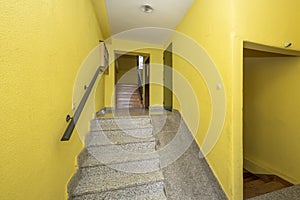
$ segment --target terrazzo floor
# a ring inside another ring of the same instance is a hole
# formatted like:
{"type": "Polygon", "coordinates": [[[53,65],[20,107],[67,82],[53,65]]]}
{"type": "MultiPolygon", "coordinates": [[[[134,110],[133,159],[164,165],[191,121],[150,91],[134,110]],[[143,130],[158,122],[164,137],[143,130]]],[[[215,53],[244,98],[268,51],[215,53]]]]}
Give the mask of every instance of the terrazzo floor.
{"type": "Polygon", "coordinates": [[[181,119],[179,113],[176,112],[170,113],[164,116],[160,115],[151,115],[154,128],[154,133],[158,142],[157,148],[160,153],[162,165],[167,165],[162,169],[165,179],[165,187],[167,198],[169,200],[222,200],[227,198],[219,185],[217,180],[210,169],[205,159],[199,157],[199,148],[185,124],[181,119]],[[170,162],[169,157],[173,161],[170,165],[165,162],[170,162]],[[178,158],[173,155],[179,152],[178,158]],[[164,151],[165,149],[169,149],[169,151],[164,151]]]}

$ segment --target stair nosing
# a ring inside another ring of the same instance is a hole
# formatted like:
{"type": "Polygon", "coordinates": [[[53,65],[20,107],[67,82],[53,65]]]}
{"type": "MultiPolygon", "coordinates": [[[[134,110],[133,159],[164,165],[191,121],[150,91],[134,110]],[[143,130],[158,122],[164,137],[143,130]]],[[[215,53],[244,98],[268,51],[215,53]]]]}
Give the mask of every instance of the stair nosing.
{"type": "MultiPolygon", "coordinates": [[[[146,143],[147,142],[154,142],[156,141],[155,137],[151,135],[150,137],[136,137],[128,135],[129,136],[115,136],[117,137],[111,136],[106,136],[110,143],[106,143],[98,145],[95,146],[119,145],[126,144],[146,143]],[[113,142],[110,140],[115,140],[114,139],[119,141],[117,142],[113,142]]],[[[90,134],[90,135],[85,137],[99,137],[104,136],[105,133],[103,133],[103,135],[99,133],[98,135],[97,132],[93,132],[88,134],[90,134]]],[[[87,144],[85,138],[85,145],[87,144]]],[[[89,144],[88,146],[90,146],[89,144]]]]}
{"type": "MultiPolygon", "coordinates": [[[[90,194],[102,193],[104,192],[120,190],[128,188],[133,188],[137,186],[141,186],[145,185],[158,183],[160,182],[164,183],[164,177],[161,171],[157,171],[155,172],[151,172],[151,174],[154,174],[158,179],[147,181],[147,180],[139,182],[132,182],[128,183],[124,182],[120,182],[123,184],[119,184],[122,186],[111,187],[113,188],[103,189],[97,188],[96,190],[92,191],[85,192],[77,194],[74,194],[75,190],[76,192],[76,186],[77,188],[80,183],[80,180],[84,180],[84,179],[81,175],[81,178],[78,183],[78,185],[76,185],[74,189],[71,193],[72,194],[71,196],[73,197],[85,195],[90,194]]],[[[121,179],[121,177],[119,177],[115,179],[121,179]]],[[[90,179],[88,178],[84,177],[87,179],[90,179]]]]}
{"type": "Polygon", "coordinates": [[[150,140],[152,141],[137,141],[129,142],[119,143],[103,144],[88,145],[86,146],[87,148],[92,147],[101,147],[112,146],[117,145],[122,146],[120,145],[135,144],[142,143],[155,142],[155,140],[150,140]]]}
{"type": "MultiPolygon", "coordinates": [[[[90,121],[93,121],[100,120],[115,119],[128,119],[129,116],[119,116],[117,115],[115,116],[95,118],[90,121]]],[[[149,115],[130,115],[130,119],[128,120],[135,118],[133,119],[144,118],[142,119],[147,118],[151,121],[151,116],[149,115]]]]}
{"type": "Polygon", "coordinates": [[[79,169],[94,168],[102,166],[108,166],[108,168],[110,164],[111,165],[124,164],[131,163],[139,161],[146,161],[155,160],[159,159],[159,156],[157,157],[142,159],[132,160],[124,161],[116,162],[104,163],[98,162],[98,163],[94,165],[90,165],[86,166],[78,165],[78,167],[79,169]]]}
{"type": "Polygon", "coordinates": [[[125,186],[113,189],[106,190],[100,191],[87,192],[76,195],[71,195],[72,198],[77,197],[78,197],[91,194],[97,194],[105,192],[110,192],[119,190],[123,190],[127,188],[133,188],[137,186],[141,186],[145,185],[152,184],[160,182],[163,182],[164,180],[165,179],[160,179],[160,180],[148,182],[143,183],[139,184],[134,184],[130,185],[130,184],[125,186]]]}

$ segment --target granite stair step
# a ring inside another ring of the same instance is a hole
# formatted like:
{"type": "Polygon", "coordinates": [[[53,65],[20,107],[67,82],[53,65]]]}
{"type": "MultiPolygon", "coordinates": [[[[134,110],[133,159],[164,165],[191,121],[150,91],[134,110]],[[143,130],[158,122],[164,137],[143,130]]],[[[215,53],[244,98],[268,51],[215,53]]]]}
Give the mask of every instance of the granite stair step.
{"type": "MultiPolygon", "coordinates": [[[[164,178],[160,166],[160,157],[156,149],[156,140],[153,135],[153,128],[150,116],[135,116],[131,117],[125,116],[116,116],[114,117],[107,117],[97,118],[91,121],[90,126],[90,131],[85,138],[85,148],[79,155],[77,160],[78,164],[78,170],[72,178],[68,185],[68,189],[69,199],[76,200],[101,200],[105,199],[110,200],[135,200],[162,200],[167,199],[164,190],[164,178]]],[[[131,106],[129,104],[121,106],[131,106]]]]}
{"type": "Polygon", "coordinates": [[[116,136],[125,137],[130,136],[139,138],[152,137],[153,137],[153,128],[152,126],[147,128],[134,129],[116,130],[94,130],[89,132],[86,136],[87,137],[89,137],[95,135],[101,134],[104,132],[108,138],[110,138],[116,136]]]}
{"type": "Polygon", "coordinates": [[[129,93],[120,93],[116,95],[118,98],[128,97],[128,96],[132,97],[136,97],[140,98],[140,94],[136,93],[134,93],[130,95],[127,94],[129,93]]]}
{"type": "Polygon", "coordinates": [[[124,102],[141,101],[140,100],[139,96],[135,95],[137,96],[121,96],[123,97],[118,96],[117,99],[118,100],[117,103],[124,102]]]}
{"type": "Polygon", "coordinates": [[[104,197],[97,194],[92,194],[80,196],[73,198],[73,200],[167,200],[166,196],[165,196],[164,192],[157,192],[157,193],[141,195],[137,196],[124,194],[122,195],[114,196],[114,198],[112,198],[112,195],[107,196],[109,197],[104,197]]]}
{"type": "Polygon", "coordinates": [[[93,167],[106,165],[114,169],[122,171],[128,171],[132,172],[139,173],[154,171],[160,169],[160,161],[158,152],[146,153],[126,153],[106,154],[99,153],[99,152],[94,150],[93,152],[84,149],[78,157],[78,164],[79,168],[93,167]]]}
{"type": "Polygon", "coordinates": [[[111,130],[130,129],[134,129],[151,128],[152,126],[150,117],[132,117],[128,118],[124,117],[118,117],[114,118],[105,118],[95,119],[90,122],[90,128],[91,131],[96,130],[111,130]]]}
{"type": "Polygon", "coordinates": [[[131,99],[127,98],[121,98],[123,99],[118,99],[117,104],[133,104],[138,102],[139,104],[141,102],[140,99],[134,98],[131,99]]]}
{"type": "Polygon", "coordinates": [[[164,188],[162,172],[158,171],[149,173],[129,173],[118,171],[109,167],[105,166],[97,167],[82,168],[78,173],[80,173],[80,178],[77,184],[70,193],[69,196],[73,197],[91,194],[97,194],[101,198],[107,197],[109,196],[113,199],[119,196],[132,194],[132,196],[136,196],[146,194],[153,192],[163,192],[164,188]]]}
{"type": "Polygon", "coordinates": [[[119,107],[117,108],[124,109],[132,109],[143,108],[144,106],[142,104],[138,103],[134,104],[124,104],[118,105],[120,104],[116,105],[119,107]]]}
{"type": "Polygon", "coordinates": [[[149,135],[153,133],[149,131],[149,132],[144,133],[145,130],[140,131],[134,130],[135,131],[130,131],[126,132],[122,131],[101,131],[91,132],[86,135],[85,140],[85,147],[94,146],[106,145],[119,144],[137,143],[152,142],[150,143],[155,142],[155,138],[151,135],[149,135]]]}
{"type": "Polygon", "coordinates": [[[141,104],[140,100],[128,100],[130,101],[126,100],[125,101],[121,101],[117,102],[117,105],[125,105],[123,106],[128,105],[137,105],[141,104]]]}
{"type": "Polygon", "coordinates": [[[120,88],[116,88],[116,94],[128,92],[133,93],[138,93],[138,91],[139,93],[138,88],[134,87],[124,87],[120,88]]]}
{"type": "Polygon", "coordinates": [[[138,85],[136,84],[116,84],[116,88],[138,88],[138,85]]]}
{"type": "Polygon", "coordinates": [[[126,86],[117,85],[116,90],[137,90],[138,89],[138,85],[126,86]]]}
{"type": "Polygon", "coordinates": [[[148,116],[144,115],[130,116],[119,116],[117,115],[113,117],[100,117],[93,120],[111,121],[116,121],[121,120],[137,122],[143,121],[145,123],[151,123],[151,117],[147,115],[148,116]]]}
{"type": "Polygon", "coordinates": [[[138,90],[127,89],[125,90],[121,89],[123,90],[117,90],[116,93],[117,91],[116,96],[117,98],[119,95],[120,94],[125,94],[129,96],[137,94],[138,96],[139,94],[138,90]]]}
{"type": "Polygon", "coordinates": [[[105,145],[95,146],[91,146],[85,147],[90,151],[98,151],[99,153],[106,154],[115,154],[124,152],[133,153],[147,153],[155,151],[156,144],[154,140],[153,142],[144,142],[130,143],[114,145],[105,145]]]}
{"type": "Polygon", "coordinates": [[[143,105],[138,101],[134,102],[132,101],[130,102],[126,101],[128,102],[117,103],[117,106],[123,106],[121,107],[128,106],[138,106],[143,105]]]}
{"type": "Polygon", "coordinates": [[[300,200],[300,185],[295,185],[293,186],[287,187],[283,189],[272,192],[266,194],[251,198],[248,199],[251,200],[300,200]]]}
{"type": "Polygon", "coordinates": [[[117,89],[119,87],[125,87],[136,88],[139,86],[136,84],[116,84],[117,89]]]}

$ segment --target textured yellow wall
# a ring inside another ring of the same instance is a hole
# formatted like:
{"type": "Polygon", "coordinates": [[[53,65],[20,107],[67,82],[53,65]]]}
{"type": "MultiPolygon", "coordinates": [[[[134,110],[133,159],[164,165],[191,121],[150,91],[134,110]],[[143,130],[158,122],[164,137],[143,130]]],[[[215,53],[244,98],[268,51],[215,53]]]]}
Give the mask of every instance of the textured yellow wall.
{"type": "MultiPolygon", "coordinates": [[[[232,144],[233,140],[232,131],[232,116],[231,112],[232,106],[232,95],[231,91],[232,83],[232,59],[231,27],[232,23],[231,8],[231,1],[218,1],[216,0],[208,1],[199,0],[194,2],[192,6],[175,30],[182,33],[189,37],[204,48],[214,63],[224,82],[223,86],[226,94],[226,120],[219,139],[211,152],[207,155],[207,159],[214,173],[218,179],[226,194],[231,199],[239,199],[241,194],[236,195],[233,188],[235,184],[241,184],[241,182],[234,183],[233,174],[233,149],[232,144]]],[[[188,62],[188,60],[174,56],[174,69],[178,70],[183,76],[187,78],[196,94],[200,113],[195,113],[195,107],[190,102],[190,94],[177,100],[181,102],[181,106],[188,105],[187,109],[194,115],[190,116],[188,114],[184,115],[185,120],[195,135],[198,143],[201,146],[206,135],[212,115],[211,104],[212,106],[211,98],[206,84],[204,78],[213,79],[213,73],[207,77],[200,76],[202,75],[196,72],[203,67],[215,67],[201,61],[195,66],[191,66],[188,62]],[[200,118],[200,125],[198,130],[194,131],[196,120],[200,118]]],[[[196,52],[188,47],[181,51],[186,52],[190,56],[199,57],[203,56],[202,52],[196,52]]],[[[177,39],[173,39],[174,45],[174,51],[178,51],[176,45],[185,42],[181,38],[177,39]]],[[[178,91],[185,89],[180,87],[180,81],[174,77],[174,88],[178,87],[178,91]]],[[[174,107],[177,108],[177,103],[175,102],[174,107]]],[[[216,89],[216,84],[213,88],[216,89]]]]}
{"type": "Polygon", "coordinates": [[[300,138],[299,131],[299,117],[300,109],[299,105],[300,99],[300,95],[297,91],[297,87],[300,83],[299,77],[300,71],[300,58],[296,57],[276,57],[272,58],[245,58],[244,63],[244,138],[244,156],[246,169],[258,173],[263,173],[260,168],[266,173],[275,174],[295,184],[300,184],[300,173],[299,169],[300,161],[300,147],[299,142],[300,138]],[[258,170],[251,166],[254,165],[258,170]],[[251,165],[248,165],[249,161],[251,165]]]}
{"type": "Polygon", "coordinates": [[[138,59],[137,56],[131,55],[133,56],[120,56],[118,59],[118,71],[116,74],[116,79],[115,81],[119,83],[138,84],[138,79],[137,72],[136,68],[137,68],[138,59]],[[123,75],[126,74],[126,76],[123,75]],[[122,80],[119,79],[123,78],[122,79],[122,80]]]}
{"type": "Polygon", "coordinates": [[[107,38],[111,37],[110,26],[108,17],[107,12],[105,0],[91,0],[93,7],[94,11],[96,14],[97,20],[103,35],[103,39],[107,39],[107,38]]]}
{"type": "MultiPolygon", "coordinates": [[[[242,96],[243,80],[242,76],[243,72],[243,42],[248,41],[278,47],[283,47],[285,41],[293,42],[290,49],[299,50],[300,41],[299,39],[300,29],[298,25],[299,13],[297,9],[300,5],[299,1],[295,0],[287,2],[283,0],[274,2],[268,1],[244,1],[230,0],[221,2],[219,1],[205,1],[197,0],[193,5],[177,28],[176,30],[186,34],[201,44],[212,58],[221,74],[225,84],[227,111],[226,121],[220,138],[216,146],[207,158],[210,165],[221,184],[227,195],[231,199],[242,199],[242,169],[243,165],[242,126],[242,96]]],[[[201,85],[193,83],[196,77],[189,75],[189,69],[184,73],[184,67],[190,66],[186,64],[182,65],[182,61],[175,58],[175,66],[178,70],[182,69],[183,73],[188,77],[194,87],[200,89],[205,93],[205,89],[201,85]]],[[[202,141],[201,132],[205,131],[205,126],[198,133],[197,140],[200,145],[202,141]]],[[[209,119],[208,111],[199,113],[206,115],[201,118],[209,119]]],[[[200,104],[199,100],[199,106],[209,106],[209,103],[200,104]]],[[[187,124],[194,121],[186,118],[187,124]]],[[[201,83],[201,78],[197,78],[201,83]]]]}
{"type": "MultiPolygon", "coordinates": [[[[194,66],[184,58],[174,52],[173,51],[173,65],[174,63],[173,72],[173,98],[174,102],[173,105],[174,109],[180,111],[183,116],[185,121],[188,125],[191,131],[196,135],[197,141],[200,145],[202,145],[207,134],[208,128],[210,123],[211,115],[211,101],[209,91],[206,84],[205,80],[200,72],[202,70],[194,66]],[[190,86],[192,90],[188,90],[190,86]],[[196,101],[192,101],[194,97],[196,101]]],[[[178,40],[174,39],[173,42],[173,47],[174,51],[178,48],[176,44],[178,40]]]]}
{"type": "MultiPolygon", "coordinates": [[[[85,86],[89,86],[93,77],[94,77],[95,73],[101,64],[100,51],[99,47],[105,44],[102,43],[91,50],[86,56],[81,64],[80,68],[77,73],[76,78],[73,89],[72,101],[73,105],[77,108],[80,102],[86,91],[85,86]]],[[[84,140],[84,137],[89,130],[89,123],[94,114],[98,111],[104,107],[104,80],[105,76],[102,72],[98,77],[86,103],[79,119],[76,125],[76,129],[81,139],[84,140]]]]}
{"type": "Polygon", "coordinates": [[[98,87],[96,88],[95,95],[95,111],[97,112],[104,108],[105,107],[104,103],[105,105],[105,75],[104,75],[99,78],[98,87]]]}
{"type": "Polygon", "coordinates": [[[66,127],[65,117],[71,110],[73,86],[77,72],[83,60],[89,52],[98,44],[98,40],[102,38],[100,29],[90,1],[69,0],[63,1],[45,0],[47,1],[2,1],[0,7],[0,50],[1,70],[0,74],[1,110],[0,116],[1,122],[0,130],[2,138],[0,142],[1,149],[0,154],[1,163],[0,168],[0,186],[1,190],[0,199],[7,199],[58,200],[66,198],[66,185],[75,169],[75,158],[81,149],[82,145],[75,131],[69,142],[59,142],[66,127]]]}

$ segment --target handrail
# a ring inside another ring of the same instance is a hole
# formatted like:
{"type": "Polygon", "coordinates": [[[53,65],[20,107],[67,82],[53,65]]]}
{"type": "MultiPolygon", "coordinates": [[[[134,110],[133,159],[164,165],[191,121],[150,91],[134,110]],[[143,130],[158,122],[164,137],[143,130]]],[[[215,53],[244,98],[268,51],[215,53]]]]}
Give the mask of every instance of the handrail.
{"type": "Polygon", "coordinates": [[[68,141],[70,138],[72,134],[76,124],[84,107],[89,96],[99,75],[99,74],[103,72],[103,67],[98,67],[98,68],[95,73],[92,80],[87,88],[85,93],[81,100],[79,105],[75,112],[74,116],[72,118],[68,116],[67,117],[67,122],[69,118],[71,120],[66,129],[62,138],[61,137],[61,141],[68,141]]]}
{"type": "Polygon", "coordinates": [[[140,69],[136,70],[138,71],[138,84],[139,90],[141,101],[143,101],[143,87],[142,89],[143,84],[142,80],[141,71],[140,69]]]}

